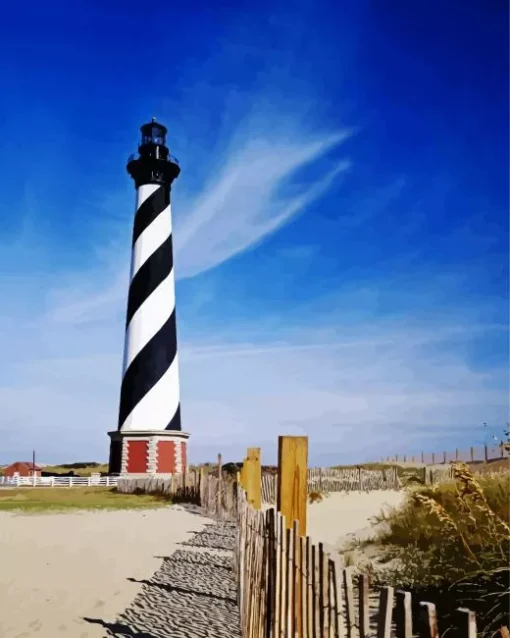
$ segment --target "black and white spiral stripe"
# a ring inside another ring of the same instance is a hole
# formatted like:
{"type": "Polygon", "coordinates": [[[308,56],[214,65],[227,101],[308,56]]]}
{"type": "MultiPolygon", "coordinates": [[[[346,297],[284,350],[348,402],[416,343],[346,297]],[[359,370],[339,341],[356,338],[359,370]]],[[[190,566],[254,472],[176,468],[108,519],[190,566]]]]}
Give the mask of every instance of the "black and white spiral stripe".
{"type": "Polygon", "coordinates": [[[170,187],[148,183],[139,187],[137,191],[137,209],[134,224],[130,283],[127,313],[123,373],[119,414],[119,431],[146,431],[181,430],[175,303],[170,196],[170,187]]]}

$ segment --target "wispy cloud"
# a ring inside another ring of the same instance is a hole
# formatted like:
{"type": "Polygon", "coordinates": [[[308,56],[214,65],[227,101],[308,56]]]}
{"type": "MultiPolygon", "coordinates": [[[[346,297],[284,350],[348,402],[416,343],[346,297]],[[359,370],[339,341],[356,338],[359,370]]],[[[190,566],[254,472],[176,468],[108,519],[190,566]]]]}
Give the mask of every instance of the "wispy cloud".
{"type": "Polygon", "coordinates": [[[347,160],[337,161],[335,166],[298,196],[282,197],[278,192],[297,170],[316,160],[345,140],[351,132],[346,131],[309,141],[310,136],[301,131],[295,140],[281,139],[268,122],[266,130],[270,134],[265,138],[260,135],[261,131],[248,131],[239,145],[230,149],[226,158],[220,158],[221,173],[213,175],[204,191],[193,201],[182,206],[188,213],[178,219],[175,235],[177,274],[180,279],[191,277],[220,264],[228,259],[252,246],[283,225],[321,195],[338,175],[350,167],[347,160]]]}
{"type": "MultiPolygon", "coordinates": [[[[215,267],[255,245],[287,223],[325,193],[336,177],[349,168],[350,162],[344,158],[335,160],[333,165],[315,181],[302,188],[299,195],[285,196],[282,191],[299,169],[313,164],[338,147],[352,134],[351,130],[319,135],[294,125],[291,130],[288,123],[278,131],[275,127],[282,119],[261,119],[253,115],[240,128],[234,131],[225,146],[225,152],[210,169],[210,174],[204,178],[203,189],[193,196],[176,197],[179,205],[174,205],[174,246],[177,279],[188,279],[215,267]]],[[[94,247],[97,257],[97,266],[89,269],[86,278],[82,274],[68,273],[65,283],[50,293],[56,299],[51,311],[55,320],[62,322],[75,322],[97,321],[98,317],[120,308],[125,299],[128,282],[129,236],[132,219],[127,213],[121,226],[117,216],[102,245],[94,247]]],[[[133,201],[125,203],[126,210],[133,210],[133,201]]],[[[119,198],[111,196],[111,200],[119,207],[119,198]]]]}

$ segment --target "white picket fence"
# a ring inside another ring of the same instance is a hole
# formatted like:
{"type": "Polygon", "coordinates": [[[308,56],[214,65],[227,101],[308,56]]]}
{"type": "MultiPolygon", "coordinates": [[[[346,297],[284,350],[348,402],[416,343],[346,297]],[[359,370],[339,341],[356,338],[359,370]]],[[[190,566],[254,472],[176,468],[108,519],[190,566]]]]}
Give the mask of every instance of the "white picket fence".
{"type": "Polygon", "coordinates": [[[96,476],[83,477],[75,476],[67,476],[57,477],[54,476],[50,477],[0,477],[0,486],[15,487],[92,487],[113,487],[117,485],[119,477],[115,476],[104,476],[106,477],[96,476]]]}

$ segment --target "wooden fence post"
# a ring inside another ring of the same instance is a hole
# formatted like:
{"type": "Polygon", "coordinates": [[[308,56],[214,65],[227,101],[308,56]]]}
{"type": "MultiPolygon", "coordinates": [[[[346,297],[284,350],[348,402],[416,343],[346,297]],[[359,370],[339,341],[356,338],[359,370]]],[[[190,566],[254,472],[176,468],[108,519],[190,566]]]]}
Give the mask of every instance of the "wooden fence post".
{"type": "MultiPolygon", "coordinates": [[[[308,438],[295,436],[279,436],[278,443],[277,511],[281,513],[285,518],[287,530],[295,530],[294,543],[299,544],[299,535],[306,536],[307,530],[308,462],[308,438]]],[[[295,593],[293,614],[298,632],[297,636],[302,636],[303,620],[302,607],[305,594],[300,586],[302,576],[296,572],[293,576],[293,589],[295,593]]],[[[303,557],[300,553],[301,543],[294,556],[298,565],[303,565],[303,557]]]]}
{"type": "Polygon", "coordinates": [[[244,457],[241,469],[239,473],[239,481],[241,486],[245,491],[246,489],[246,473],[247,459],[245,458],[244,457]]]}
{"type": "Polygon", "coordinates": [[[248,502],[257,510],[261,509],[262,502],[261,493],[261,480],[262,482],[261,471],[260,448],[248,448],[247,452],[246,463],[243,467],[247,466],[244,477],[245,482],[244,489],[246,490],[248,502]]]}
{"type": "Polygon", "coordinates": [[[277,510],[285,517],[287,529],[291,529],[295,520],[299,522],[299,534],[306,537],[307,529],[307,474],[308,452],[308,437],[292,436],[279,436],[278,443],[278,478],[277,501],[277,510]]]}

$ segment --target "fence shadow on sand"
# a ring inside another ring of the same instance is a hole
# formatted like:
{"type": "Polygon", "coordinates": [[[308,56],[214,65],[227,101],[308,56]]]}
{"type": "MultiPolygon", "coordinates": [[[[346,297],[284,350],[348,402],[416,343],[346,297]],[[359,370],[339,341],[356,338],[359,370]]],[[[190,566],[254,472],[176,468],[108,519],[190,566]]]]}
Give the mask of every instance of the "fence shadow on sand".
{"type": "Polygon", "coordinates": [[[162,564],[150,579],[127,578],[131,582],[141,584],[142,589],[133,602],[114,622],[85,617],[86,622],[102,625],[106,630],[105,635],[117,638],[163,638],[188,638],[192,635],[240,638],[240,625],[236,585],[232,570],[232,549],[234,545],[235,529],[231,523],[219,522],[206,526],[170,556],[161,556],[162,564]]]}

